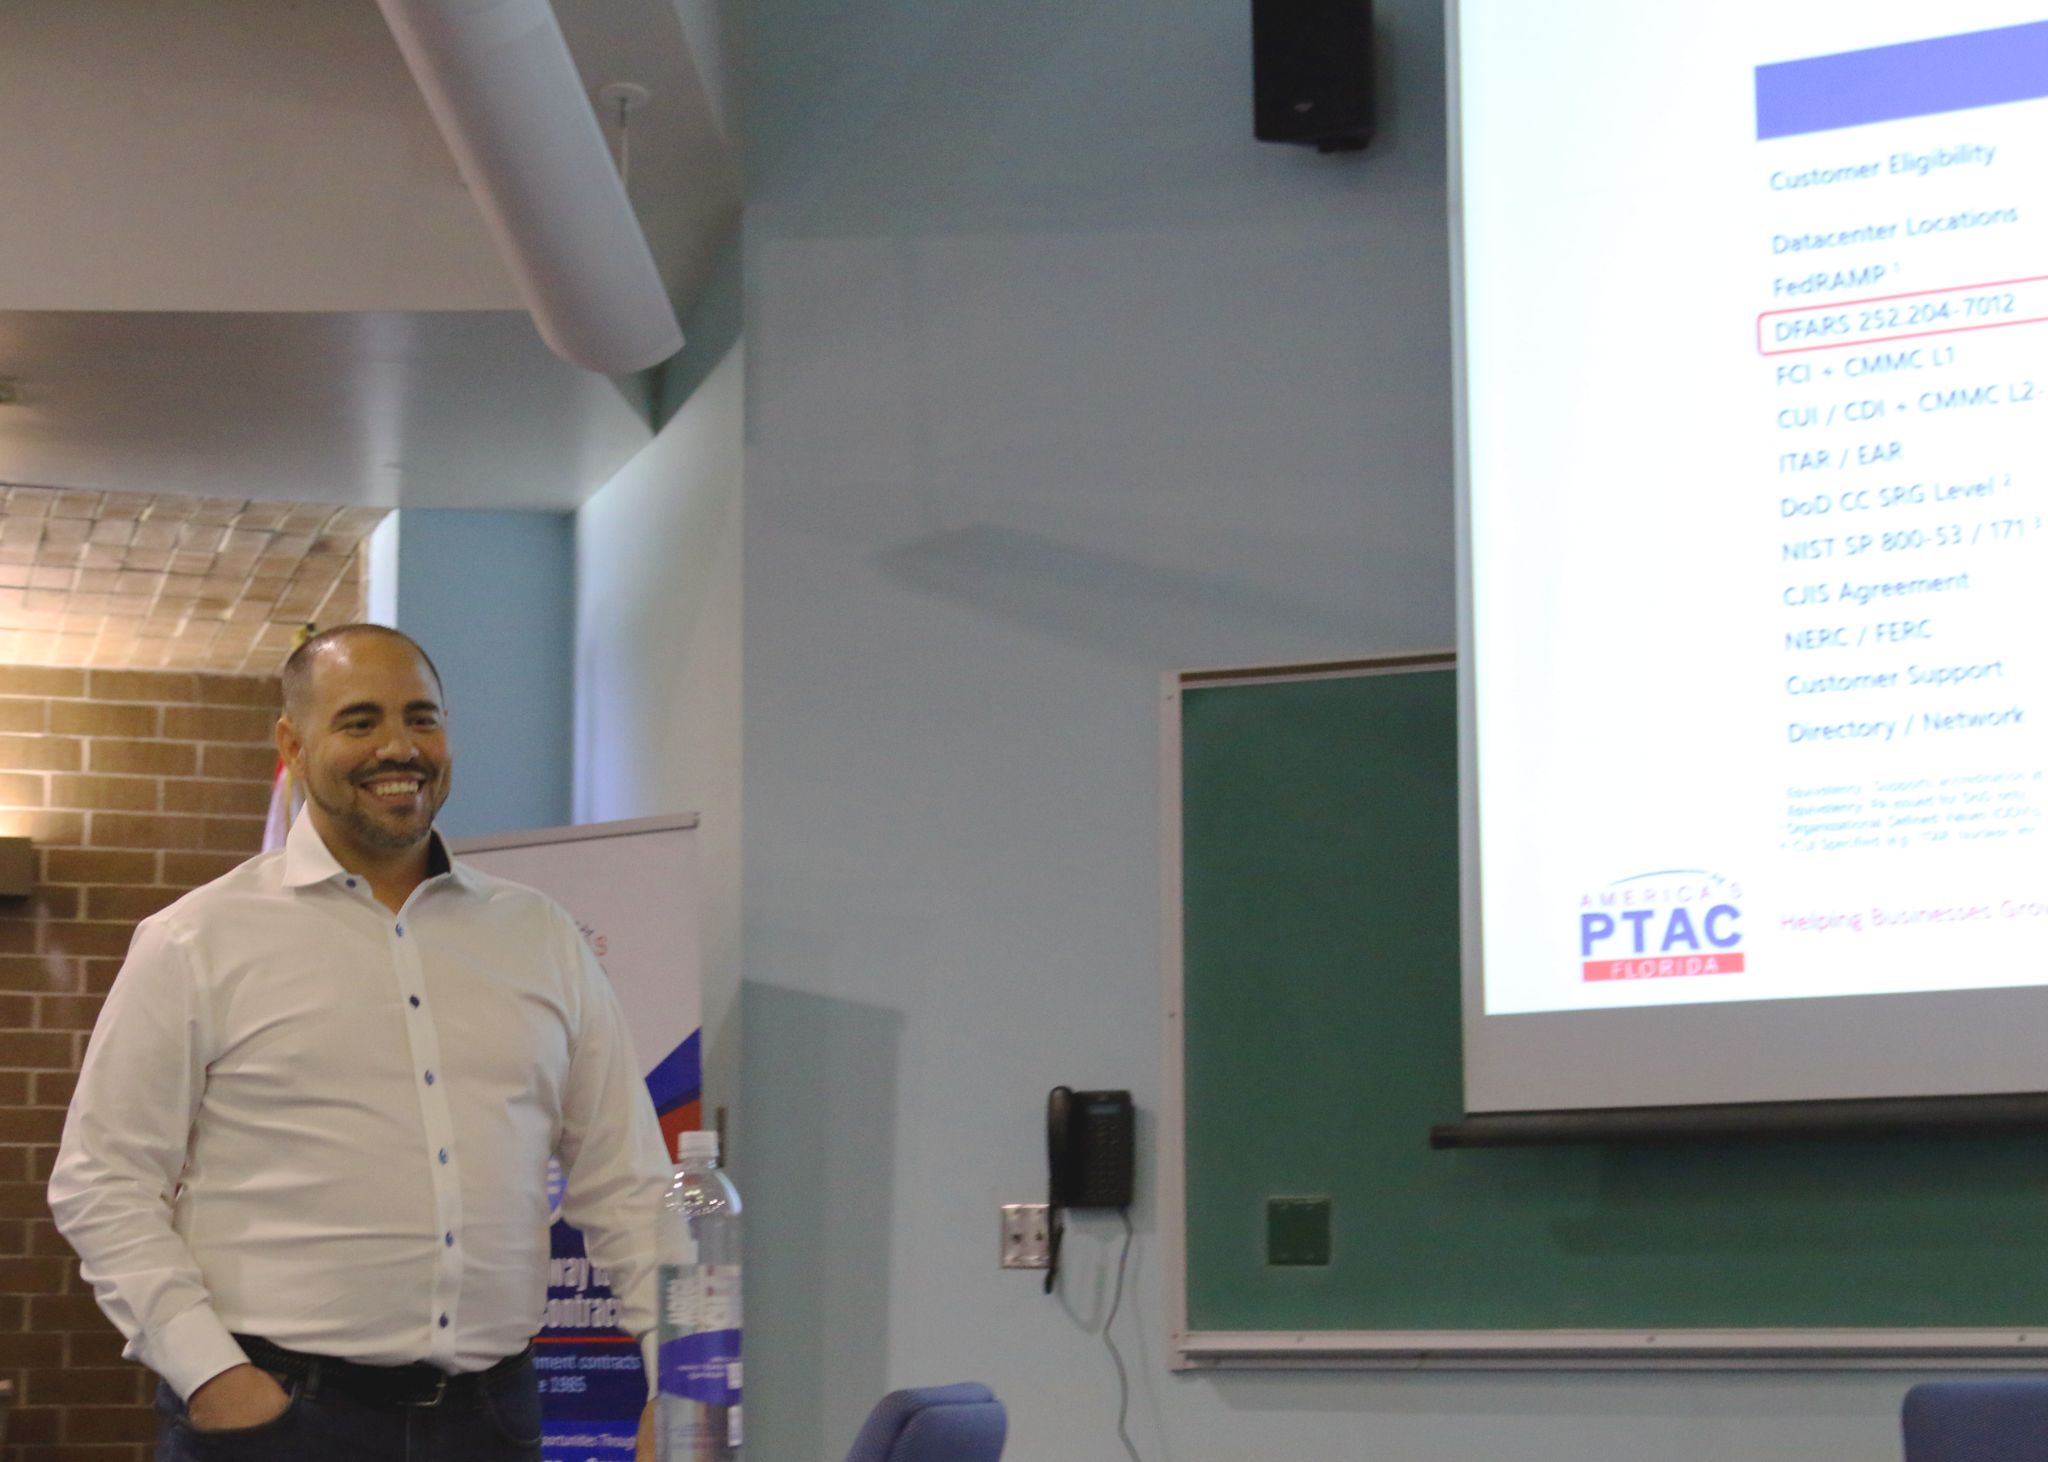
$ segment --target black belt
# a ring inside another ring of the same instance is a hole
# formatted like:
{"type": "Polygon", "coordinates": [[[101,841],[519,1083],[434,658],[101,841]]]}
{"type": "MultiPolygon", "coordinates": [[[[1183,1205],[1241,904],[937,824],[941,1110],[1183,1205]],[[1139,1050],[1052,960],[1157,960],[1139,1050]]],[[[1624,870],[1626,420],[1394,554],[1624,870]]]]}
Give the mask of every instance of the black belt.
{"type": "Polygon", "coordinates": [[[449,1374],[424,1361],[401,1366],[382,1366],[290,1350],[257,1336],[238,1335],[234,1338],[255,1366],[302,1382],[310,1394],[326,1388],[366,1405],[390,1407],[430,1407],[444,1404],[475,1405],[491,1380],[528,1362],[532,1346],[500,1361],[483,1371],[449,1374]]]}

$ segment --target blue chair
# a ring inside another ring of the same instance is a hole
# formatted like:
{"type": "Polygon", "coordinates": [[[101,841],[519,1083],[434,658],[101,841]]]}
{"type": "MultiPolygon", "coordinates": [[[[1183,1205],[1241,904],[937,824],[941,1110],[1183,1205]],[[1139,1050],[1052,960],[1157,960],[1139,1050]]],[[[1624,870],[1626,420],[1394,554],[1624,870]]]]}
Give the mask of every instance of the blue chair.
{"type": "Polygon", "coordinates": [[[987,1387],[973,1382],[945,1386],[899,1390],[884,1397],[868,1417],[845,1462],[998,1462],[1005,1444],[1007,1425],[1005,1408],[987,1387]]]}
{"type": "Polygon", "coordinates": [[[2048,1378],[2002,1378],[1994,1379],[1925,1382],[1911,1387],[1904,1398],[1902,1416],[1905,1462],[2040,1462],[2048,1457],[2048,1378]]]}

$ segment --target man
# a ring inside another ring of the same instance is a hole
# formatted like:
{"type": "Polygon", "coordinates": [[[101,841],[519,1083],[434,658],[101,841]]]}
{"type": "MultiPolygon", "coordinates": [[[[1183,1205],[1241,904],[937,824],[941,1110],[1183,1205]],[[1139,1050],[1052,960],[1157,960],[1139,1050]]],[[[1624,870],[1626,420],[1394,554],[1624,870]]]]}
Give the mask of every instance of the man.
{"type": "Polygon", "coordinates": [[[652,1348],[654,1218],[670,1167],[620,1010],[570,916],[538,893],[451,862],[432,824],[449,791],[451,762],[438,672],[410,638],[361,624],[314,636],[287,661],[277,747],[308,799],[282,850],[262,855],[142,922],[92,1036],[49,1188],[52,1211],[131,1356],[161,1374],[159,1458],[537,1459],[541,1424],[528,1344],[544,1307],[548,1246],[547,1162],[558,1154],[566,1175],[563,1217],[583,1228],[592,1259],[609,1268],[628,1328],[652,1348]]]}

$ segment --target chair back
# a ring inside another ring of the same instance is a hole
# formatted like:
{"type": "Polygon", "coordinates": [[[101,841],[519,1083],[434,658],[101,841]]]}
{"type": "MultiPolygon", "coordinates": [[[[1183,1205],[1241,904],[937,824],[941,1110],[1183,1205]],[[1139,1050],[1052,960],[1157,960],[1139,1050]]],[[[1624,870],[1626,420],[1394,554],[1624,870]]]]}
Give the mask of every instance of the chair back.
{"type": "Polygon", "coordinates": [[[1997,1378],[1919,1383],[1908,1390],[1902,1408],[1905,1462],[2037,1462],[2048,1457],[2048,1378],[1997,1378]]]}
{"type": "Polygon", "coordinates": [[[872,1411],[847,1457],[847,1462],[1000,1462],[1007,1431],[1006,1411],[988,1388],[975,1382],[900,1390],[885,1396],[872,1411]]]}

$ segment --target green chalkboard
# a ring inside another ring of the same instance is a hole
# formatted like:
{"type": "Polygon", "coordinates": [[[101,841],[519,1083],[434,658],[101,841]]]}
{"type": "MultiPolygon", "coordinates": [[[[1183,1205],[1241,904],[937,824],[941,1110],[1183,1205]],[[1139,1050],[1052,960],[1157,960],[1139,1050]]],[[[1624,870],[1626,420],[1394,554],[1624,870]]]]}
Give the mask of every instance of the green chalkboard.
{"type": "Polygon", "coordinates": [[[1456,691],[1452,669],[1185,679],[1168,696],[1169,793],[1179,826],[1178,1047],[1184,1322],[1174,1339],[1251,1333],[1783,1331],[1950,1332],[1930,1346],[1942,1355],[1995,1355],[2047,1344],[2048,1272],[2048,1136],[2014,1134],[1781,1143],[1431,1150],[1428,1128],[1461,1117],[1456,691]],[[1271,1198],[1328,1198],[1332,1215],[1328,1265],[1270,1264],[1266,1206],[1271,1198]]]}

